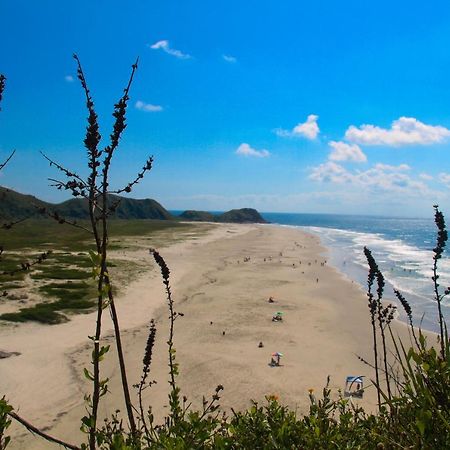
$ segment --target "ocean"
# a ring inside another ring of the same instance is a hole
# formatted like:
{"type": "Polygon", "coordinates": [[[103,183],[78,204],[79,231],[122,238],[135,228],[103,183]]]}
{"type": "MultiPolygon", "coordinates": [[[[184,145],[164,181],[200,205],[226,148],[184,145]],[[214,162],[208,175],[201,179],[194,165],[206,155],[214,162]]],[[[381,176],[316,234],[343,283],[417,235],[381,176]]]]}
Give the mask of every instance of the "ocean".
{"type": "MultiPolygon", "coordinates": [[[[437,306],[434,299],[432,277],[433,251],[436,241],[436,227],[432,216],[428,219],[400,218],[350,215],[274,213],[261,213],[268,222],[282,226],[298,227],[319,236],[323,245],[328,249],[329,263],[349,278],[361,284],[366,290],[368,267],[363,251],[364,245],[370,249],[388,283],[385,290],[385,300],[395,302],[393,288],[400,290],[411,305],[415,324],[432,331],[439,332],[437,306]]],[[[438,264],[439,282],[443,292],[450,283],[450,259],[445,252],[438,264]]],[[[450,298],[443,301],[443,313],[449,325],[450,323],[450,298]]],[[[399,304],[399,319],[405,321],[405,314],[399,304]]]]}

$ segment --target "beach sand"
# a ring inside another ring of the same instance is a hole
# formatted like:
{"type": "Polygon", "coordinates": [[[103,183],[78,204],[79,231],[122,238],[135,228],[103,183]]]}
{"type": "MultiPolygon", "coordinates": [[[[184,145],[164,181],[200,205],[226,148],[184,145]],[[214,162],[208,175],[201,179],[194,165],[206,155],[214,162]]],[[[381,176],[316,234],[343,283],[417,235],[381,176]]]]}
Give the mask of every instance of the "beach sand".
{"type": "MultiPolygon", "coordinates": [[[[294,228],[265,225],[218,225],[208,228],[208,233],[160,249],[170,268],[175,310],[185,314],[175,321],[176,358],[180,366],[179,387],[196,409],[201,406],[203,396],[209,397],[219,383],[225,387],[220,403],[224,411],[247,409],[252,401],[263,402],[266,395],[277,395],[280,401],[302,413],[307,412],[309,406],[308,389],[320,396],[328,375],[334,396],[342,389],[347,375],[365,375],[367,385],[374,372],[356,356],[372,361],[372,341],[366,294],[361,288],[328,265],[326,252],[316,237],[294,228]],[[281,367],[269,367],[272,352],[282,352],[281,367]],[[283,322],[272,322],[272,316],[278,311],[283,311],[283,322]],[[275,303],[267,302],[273,296],[275,303]]],[[[1,393],[6,395],[20,415],[55,436],[73,443],[81,443],[80,419],[84,414],[83,394],[91,392],[91,386],[82,374],[83,367],[89,367],[91,347],[87,336],[94,333],[95,314],[75,315],[70,322],[55,326],[43,326],[38,324],[4,325],[0,327],[1,350],[21,352],[20,356],[0,360],[1,393]]],[[[150,377],[158,383],[144,392],[145,404],[151,404],[157,420],[167,413],[168,373],[167,356],[168,314],[165,295],[159,272],[147,250],[143,248],[129,257],[147,259],[149,270],[128,286],[116,301],[119,312],[130,385],[139,382],[149,320],[155,318],[157,325],[157,339],[150,377]]],[[[102,364],[103,377],[108,376],[110,393],[101,400],[101,415],[110,416],[117,408],[124,411],[116,355],[113,346],[102,364]]],[[[58,447],[32,436],[15,423],[11,428],[12,440],[11,449],[40,449],[58,447]]],[[[375,411],[376,399],[375,389],[370,387],[359,403],[370,411],[375,411]]],[[[105,312],[104,342],[113,344],[111,319],[105,312]]],[[[393,324],[394,332],[408,339],[407,327],[397,322],[393,324]]]]}

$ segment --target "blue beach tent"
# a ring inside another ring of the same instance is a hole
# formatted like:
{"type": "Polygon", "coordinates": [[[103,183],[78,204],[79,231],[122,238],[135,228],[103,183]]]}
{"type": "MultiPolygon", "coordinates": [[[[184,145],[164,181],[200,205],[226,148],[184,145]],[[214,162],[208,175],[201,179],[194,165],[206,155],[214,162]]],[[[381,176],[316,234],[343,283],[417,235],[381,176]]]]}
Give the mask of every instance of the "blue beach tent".
{"type": "Polygon", "coordinates": [[[364,391],[363,378],[365,376],[347,376],[345,385],[344,396],[347,397],[353,397],[362,398],[363,396],[364,391]]]}

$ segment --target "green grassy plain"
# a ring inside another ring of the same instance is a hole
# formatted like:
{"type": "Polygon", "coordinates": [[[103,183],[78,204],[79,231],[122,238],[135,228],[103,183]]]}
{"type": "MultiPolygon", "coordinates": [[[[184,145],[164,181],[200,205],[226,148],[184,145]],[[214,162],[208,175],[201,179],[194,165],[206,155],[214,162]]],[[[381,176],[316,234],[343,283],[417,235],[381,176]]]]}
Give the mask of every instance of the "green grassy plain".
{"type": "MultiPolygon", "coordinates": [[[[52,220],[32,219],[19,224],[9,230],[0,229],[0,244],[4,249],[0,262],[0,292],[6,291],[8,295],[0,298],[1,303],[14,300],[14,292],[32,292],[39,300],[32,305],[21,307],[16,311],[0,314],[0,320],[15,322],[35,321],[48,324],[60,323],[68,320],[70,313],[90,312],[95,306],[97,294],[95,282],[92,276],[92,264],[88,251],[95,248],[92,235],[86,231],[66,224],[62,225],[52,220]],[[39,264],[34,265],[27,271],[16,271],[21,268],[21,263],[32,263],[38,255],[51,250],[46,260],[39,264]]],[[[126,249],[132,251],[152,246],[160,247],[203,232],[190,225],[173,221],[161,220],[112,220],[109,224],[110,235],[109,244],[110,253],[109,266],[129,281],[139,268],[139,263],[121,260],[118,251],[126,249]]],[[[85,220],[78,223],[88,229],[89,225],[85,220]]]]}

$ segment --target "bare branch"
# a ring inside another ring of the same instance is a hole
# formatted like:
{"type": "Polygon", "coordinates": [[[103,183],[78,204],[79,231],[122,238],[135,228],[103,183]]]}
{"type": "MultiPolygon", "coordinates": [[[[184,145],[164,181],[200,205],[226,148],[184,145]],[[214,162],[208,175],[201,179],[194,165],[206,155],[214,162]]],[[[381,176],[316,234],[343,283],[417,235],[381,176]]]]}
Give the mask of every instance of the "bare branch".
{"type": "Polygon", "coordinates": [[[92,230],[89,229],[79,224],[74,220],[69,220],[62,216],[57,212],[47,210],[47,208],[43,207],[39,207],[35,206],[41,214],[44,214],[58,222],[60,224],[67,224],[76,228],[82,229],[83,230],[91,234],[93,234],[92,230]]]}
{"type": "MultiPolygon", "coordinates": [[[[13,156],[15,153],[15,149],[9,156],[6,160],[6,161],[1,164],[0,165],[0,172],[3,169],[13,156]]],[[[1,100],[1,95],[0,98],[1,100]]]]}
{"type": "Polygon", "coordinates": [[[133,181],[129,183],[123,188],[115,191],[111,191],[111,193],[119,194],[124,192],[129,193],[132,191],[133,186],[140,182],[140,181],[144,176],[146,172],[151,170],[153,163],[153,156],[152,156],[150,157],[149,157],[142,169],[137,175],[135,179],[133,181]]]}
{"type": "Polygon", "coordinates": [[[21,263],[21,267],[10,271],[6,271],[0,272],[0,275],[13,275],[17,273],[30,270],[32,266],[36,265],[41,263],[48,258],[48,256],[52,253],[52,249],[48,251],[44,252],[37,257],[36,259],[31,262],[23,262],[21,263]]]}
{"type": "Polygon", "coordinates": [[[6,223],[3,223],[1,226],[2,229],[8,230],[12,228],[14,226],[26,220],[32,216],[27,216],[27,217],[19,219],[18,220],[6,223]]]}
{"type": "Polygon", "coordinates": [[[88,188],[88,186],[87,182],[80,177],[80,176],[73,172],[65,168],[50,158],[41,151],[41,155],[50,163],[50,166],[54,166],[59,170],[65,174],[68,178],[73,178],[75,179],[85,187],[83,188],[88,188]]]}
{"type": "Polygon", "coordinates": [[[54,183],[49,186],[55,187],[59,190],[70,190],[72,195],[75,197],[82,197],[87,199],[89,198],[84,189],[83,185],[74,179],[64,182],[63,181],[51,178],[47,178],[54,183]]]}
{"type": "Polygon", "coordinates": [[[56,443],[68,449],[75,450],[80,450],[80,447],[67,443],[44,432],[40,430],[17,414],[13,412],[9,412],[8,415],[26,427],[29,431],[38,435],[50,442],[56,443]]]}
{"type": "MultiPolygon", "coordinates": [[[[0,102],[2,101],[4,89],[5,89],[5,83],[6,77],[2,74],[0,74],[0,102]]],[[[0,109],[1,111],[1,107],[0,109]]]]}

